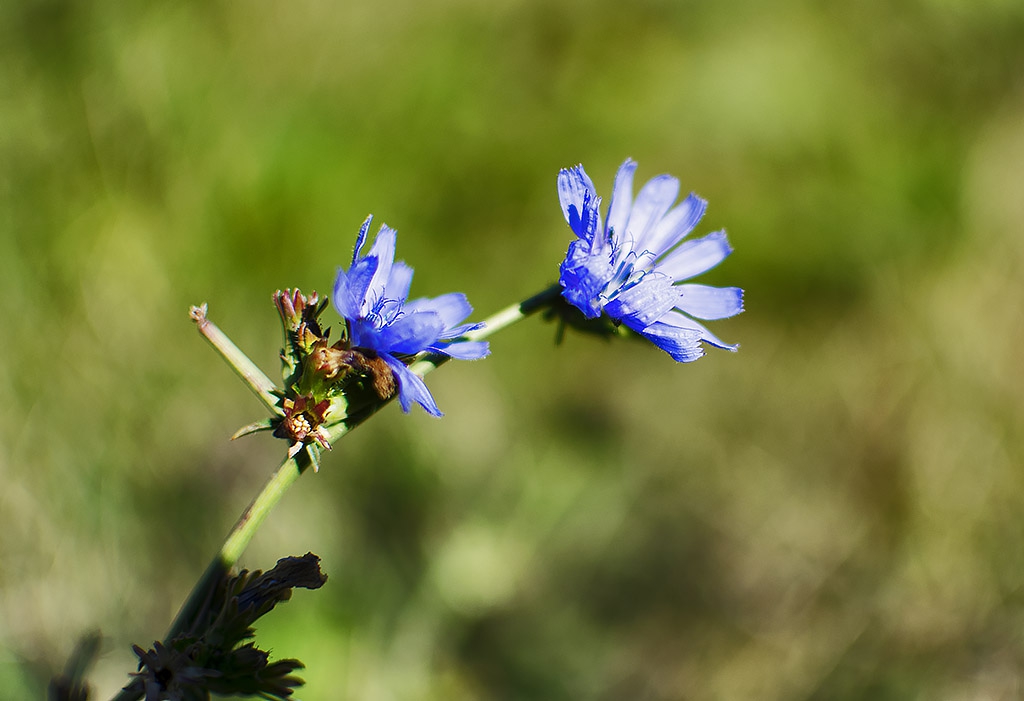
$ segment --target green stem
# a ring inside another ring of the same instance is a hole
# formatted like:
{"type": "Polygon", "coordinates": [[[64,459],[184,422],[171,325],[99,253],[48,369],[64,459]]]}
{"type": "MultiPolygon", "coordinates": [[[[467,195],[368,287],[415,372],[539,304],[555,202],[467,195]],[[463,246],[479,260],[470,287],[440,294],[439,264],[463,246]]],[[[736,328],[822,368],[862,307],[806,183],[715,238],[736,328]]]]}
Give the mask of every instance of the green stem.
{"type": "MultiPolygon", "coordinates": [[[[549,306],[560,297],[561,289],[560,285],[556,284],[522,302],[511,305],[487,318],[482,323],[482,327],[465,335],[465,339],[472,341],[483,340],[544,308],[549,306]]],[[[444,355],[426,354],[409,365],[409,369],[422,377],[451,359],[444,355]]]]}
{"type": "Polygon", "coordinates": [[[281,415],[281,411],[275,385],[221,330],[206,317],[207,306],[204,304],[190,309],[190,315],[202,335],[226,361],[273,415],[281,415]]]}
{"type": "MultiPolygon", "coordinates": [[[[167,632],[165,642],[186,631],[212,595],[217,585],[240,558],[271,510],[311,464],[307,451],[300,451],[295,457],[286,459],[237,521],[218,553],[198,581],[167,632]]],[[[276,403],[269,404],[267,399],[273,396],[267,388],[273,386],[269,379],[215,326],[205,318],[205,308],[193,308],[193,316],[201,332],[225,358],[268,407],[277,412],[276,403]]],[[[522,302],[512,305],[484,320],[483,327],[466,335],[466,340],[482,340],[546,307],[558,298],[561,288],[556,285],[522,302]]],[[[363,413],[328,429],[329,440],[332,444],[370,417],[388,402],[381,402],[363,413]]],[[[448,356],[428,354],[409,365],[411,371],[424,376],[448,360],[448,356]]],[[[144,696],[141,685],[133,683],[121,691],[112,701],[136,701],[144,696]]]]}
{"type": "MultiPolygon", "coordinates": [[[[221,577],[237,563],[246,548],[274,505],[278,503],[288,489],[308,467],[308,459],[303,452],[295,457],[286,459],[238,520],[216,556],[195,588],[194,592],[212,590],[221,577]]],[[[164,639],[170,640],[180,633],[185,631],[201,607],[204,597],[191,596],[179,613],[164,639]]]]}
{"type": "Polygon", "coordinates": [[[483,327],[466,335],[467,340],[482,340],[552,304],[560,298],[562,288],[559,284],[555,284],[539,293],[519,303],[511,305],[484,320],[483,327]]]}

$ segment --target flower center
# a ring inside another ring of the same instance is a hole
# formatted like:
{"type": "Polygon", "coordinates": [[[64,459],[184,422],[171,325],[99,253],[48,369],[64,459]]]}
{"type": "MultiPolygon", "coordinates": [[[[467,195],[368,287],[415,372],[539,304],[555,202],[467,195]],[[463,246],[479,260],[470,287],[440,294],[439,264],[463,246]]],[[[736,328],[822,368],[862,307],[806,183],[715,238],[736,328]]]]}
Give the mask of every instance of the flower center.
{"type": "Polygon", "coordinates": [[[379,330],[393,323],[403,315],[403,305],[401,300],[394,300],[383,297],[374,303],[367,313],[366,320],[372,324],[374,328],[379,330]]]}
{"type": "Polygon", "coordinates": [[[312,430],[312,426],[305,413],[292,415],[288,420],[289,425],[288,429],[292,436],[300,440],[306,436],[312,430]]]}

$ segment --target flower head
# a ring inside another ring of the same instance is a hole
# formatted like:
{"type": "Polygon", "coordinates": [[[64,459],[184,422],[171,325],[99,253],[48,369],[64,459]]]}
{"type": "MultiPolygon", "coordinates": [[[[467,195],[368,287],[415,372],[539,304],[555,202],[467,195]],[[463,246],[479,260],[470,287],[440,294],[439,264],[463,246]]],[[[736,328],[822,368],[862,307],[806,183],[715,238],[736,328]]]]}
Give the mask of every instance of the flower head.
{"type": "Polygon", "coordinates": [[[334,306],[347,322],[350,347],[378,356],[391,369],[397,382],[399,403],[404,411],[408,412],[413,402],[419,403],[430,415],[441,416],[440,411],[422,379],[407,368],[405,361],[422,352],[441,354],[458,359],[475,359],[485,357],[489,351],[487,342],[457,340],[482,325],[461,323],[473,310],[462,293],[451,293],[433,298],[407,299],[414,270],[403,262],[395,261],[396,231],[384,224],[380,228],[367,255],[361,254],[373,216],[364,221],[357,238],[351,265],[348,270],[339,269],[332,296],[334,306]]]}
{"type": "Polygon", "coordinates": [[[714,267],[732,252],[723,230],[682,243],[703,216],[707,202],[692,193],[673,208],[679,192],[678,179],[662,174],[648,181],[633,199],[633,177],[637,164],[629,158],[618,169],[604,225],[599,210],[601,200],[582,165],[559,171],[558,190],[563,214],[578,239],[570,244],[559,278],[564,298],[591,320],[604,314],[647,338],[679,362],[689,362],[703,356],[702,342],[734,352],[739,346],[724,343],[695,319],[710,320],[730,317],[743,311],[743,291],[736,287],[722,288],[683,282],[714,267]]]}

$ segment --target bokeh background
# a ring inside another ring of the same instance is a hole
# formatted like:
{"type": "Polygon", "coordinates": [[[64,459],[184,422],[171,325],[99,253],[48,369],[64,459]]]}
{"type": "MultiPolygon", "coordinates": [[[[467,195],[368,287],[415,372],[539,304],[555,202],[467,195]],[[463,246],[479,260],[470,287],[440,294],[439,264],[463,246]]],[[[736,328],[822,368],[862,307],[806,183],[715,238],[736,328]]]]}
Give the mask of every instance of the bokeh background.
{"type": "Polygon", "coordinates": [[[261,622],[259,641],[308,665],[301,699],[326,699],[1012,699],[1024,694],[1024,9],[1020,0],[864,0],[857,2],[618,0],[394,0],[390,3],[7,0],[0,8],[0,697],[38,698],[81,634],[99,627],[105,650],[93,675],[97,699],[110,697],[134,665],[129,646],[158,638],[237,516],[280,460],[284,445],[265,435],[229,442],[233,430],[261,416],[261,407],[193,330],[186,311],[196,302],[269,373],[276,374],[279,326],[269,295],[279,287],[328,290],[367,212],[399,229],[399,255],[415,267],[414,295],[466,291],[481,317],[549,285],[570,239],[553,188],[558,168],[583,162],[604,194],[626,155],[639,161],[638,183],[666,171],[711,201],[701,232],[726,227],[737,252],[704,280],[747,289],[747,313],[713,328],[743,348],[681,367],[650,346],[572,336],[556,347],[554,327],[533,319],[495,337],[487,361],[448,365],[428,379],[446,418],[389,408],[339,444],[319,474],[306,474],[266,523],[243,562],[264,569],[286,554],[319,553],[330,580],[320,592],[302,592],[261,622]]]}

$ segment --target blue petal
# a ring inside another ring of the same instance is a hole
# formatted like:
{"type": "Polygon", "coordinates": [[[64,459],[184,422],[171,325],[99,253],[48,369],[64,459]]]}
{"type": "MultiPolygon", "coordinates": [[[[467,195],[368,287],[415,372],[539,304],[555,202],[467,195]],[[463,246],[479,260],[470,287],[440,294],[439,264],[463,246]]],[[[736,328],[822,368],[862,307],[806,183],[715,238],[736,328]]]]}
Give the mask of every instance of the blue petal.
{"type": "Polygon", "coordinates": [[[670,277],[649,273],[638,282],[620,291],[617,296],[605,305],[605,311],[610,317],[620,320],[628,327],[637,331],[641,331],[660,318],[677,304],[680,296],[673,286],[670,277]]]}
{"type": "Polygon", "coordinates": [[[364,221],[360,228],[355,246],[353,251],[352,264],[354,265],[365,242],[366,236],[374,215],[370,214],[364,221]]]}
{"type": "Polygon", "coordinates": [[[695,284],[683,284],[676,287],[680,294],[679,302],[676,306],[679,310],[699,319],[711,320],[728,318],[743,311],[743,290],[737,287],[717,287],[695,284]]]}
{"type": "Polygon", "coordinates": [[[580,217],[592,200],[596,198],[596,191],[591,180],[581,164],[572,168],[562,169],[559,173],[557,181],[558,185],[558,192],[562,210],[567,222],[571,223],[570,208],[575,207],[578,216],[580,217]]]}
{"type": "Polygon", "coordinates": [[[332,296],[332,300],[340,315],[346,318],[351,319],[361,316],[369,307],[366,301],[367,290],[377,268],[377,258],[363,258],[354,264],[348,272],[339,268],[332,296]]]}
{"type": "Polygon", "coordinates": [[[348,271],[339,269],[332,296],[333,303],[343,317],[350,319],[366,315],[378,302],[384,299],[387,281],[390,275],[394,252],[396,232],[385,225],[379,230],[369,255],[362,256],[360,252],[365,243],[367,232],[372,220],[372,214],[363,223],[359,232],[353,254],[353,261],[348,271]]]}
{"type": "Polygon", "coordinates": [[[446,330],[458,324],[472,313],[472,308],[464,294],[460,293],[449,293],[433,298],[421,298],[408,302],[405,307],[407,311],[421,311],[432,312],[438,315],[443,320],[446,330]]]}
{"type": "Polygon", "coordinates": [[[701,346],[701,336],[698,331],[674,326],[660,322],[656,322],[641,332],[643,336],[652,341],[656,346],[665,351],[677,362],[692,362],[703,356],[704,352],[701,346]]]}
{"type": "Polygon", "coordinates": [[[403,302],[407,299],[413,275],[413,269],[402,261],[398,261],[393,264],[390,275],[386,284],[386,296],[390,299],[403,302]]]}
{"type": "Polygon", "coordinates": [[[638,164],[631,159],[627,158],[620,167],[616,175],[613,188],[613,193],[609,205],[607,216],[607,230],[620,239],[626,230],[633,204],[633,177],[638,164]]]}
{"type": "Polygon", "coordinates": [[[377,259],[377,264],[367,290],[367,296],[372,298],[371,303],[383,299],[386,295],[387,283],[390,278],[394,260],[397,234],[396,230],[383,224],[377,233],[372,247],[366,259],[377,259]]]}
{"type": "Polygon", "coordinates": [[[441,335],[440,339],[455,339],[477,330],[484,328],[485,324],[481,322],[477,323],[468,323],[449,328],[441,335]]]}
{"type": "Polygon", "coordinates": [[[643,242],[643,247],[657,257],[679,242],[692,231],[699,222],[706,210],[707,202],[692,192],[684,201],[668,212],[657,226],[643,242]]]}
{"type": "Polygon", "coordinates": [[[403,411],[408,413],[413,402],[420,404],[423,409],[433,416],[439,417],[443,415],[439,409],[429,390],[421,378],[412,372],[400,361],[388,354],[382,354],[381,357],[393,371],[398,387],[398,397],[400,405],[403,411]]]}
{"type": "Polygon", "coordinates": [[[431,352],[447,355],[455,359],[466,360],[473,360],[485,357],[489,354],[489,344],[485,341],[461,341],[463,342],[436,344],[427,349],[431,352]]]}
{"type": "Polygon", "coordinates": [[[359,305],[353,298],[351,294],[351,284],[345,269],[339,268],[337,274],[332,293],[332,301],[336,309],[341,316],[347,318],[351,318],[357,315],[359,310],[359,305]]]}
{"type": "Polygon", "coordinates": [[[630,242],[631,249],[642,251],[646,248],[644,241],[654,229],[675,201],[679,191],[679,181],[670,175],[660,175],[648,181],[640,191],[634,202],[626,231],[619,233],[618,240],[630,242]]]}
{"type": "Polygon", "coordinates": [[[561,265],[559,282],[563,288],[563,297],[583,312],[587,318],[595,318],[601,314],[601,295],[612,278],[614,273],[611,263],[611,249],[607,249],[603,254],[592,255],[586,250],[590,247],[583,241],[575,241],[570,245],[566,258],[561,265]]]}
{"type": "Polygon", "coordinates": [[[380,349],[390,353],[409,355],[413,355],[420,352],[437,341],[444,328],[443,322],[438,315],[430,312],[418,312],[409,314],[405,314],[392,323],[387,325],[378,332],[378,341],[380,349]]]}
{"type": "Polygon", "coordinates": [[[380,330],[372,321],[361,318],[349,319],[349,329],[351,340],[351,345],[354,347],[367,348],[376,351],[386,351],[388,348],[381,343],[380,330]]]}
{"type": "MultiPolygon", "coordinates": [[[[587,205],[582,215],[582,220],[571,222],[570,226],[580,239],[589,243],[590,251],[595,254],[602,252],[608,245],[609,239],[600,228],[599,206],[601,202],[601,198],[596,198],[587,205]]],[[[575,208],[570,212],[575,215],[575,208]]]]}
{"type": "Polygon", "coordinates": [[[695,331],[699,334],[702,341],[719,348],[732,351],[737,351],[740,345],[736,344],[728,344],[722,341],[716,336],[708,330],[705,326],[691,318],[677,311],[671,311],[659,320],[659,322],[670,326],[686,330],[695,331]]]}
{"type": "Polygon", "coordinates": [[[734,250],[728,243],[725,231],[718,231],[692,241],[686,241],[666,255],[662,260],[655,265],[654,269],[667,275],[678,281],[684,280],[700,274],[716,266],[734,250]]]}

